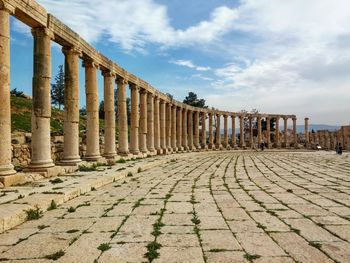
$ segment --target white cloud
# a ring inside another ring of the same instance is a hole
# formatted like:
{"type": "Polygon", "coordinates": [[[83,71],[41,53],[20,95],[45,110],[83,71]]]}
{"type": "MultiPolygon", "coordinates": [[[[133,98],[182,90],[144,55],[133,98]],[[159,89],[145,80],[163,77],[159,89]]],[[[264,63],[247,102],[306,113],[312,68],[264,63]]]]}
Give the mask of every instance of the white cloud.
{"type": "MultiPolygon", "coordinates": [[[[345,124],[349,122],[350,102],[350,27],[350,10],[348,6],[348,1],[340,0],[336,2],[328,0],[314,0],[306,1],[298,0],[290,1],[276,0],[272,2],[268,0],[245,0],[239,8],[239,18],[235,24],[235,30],[259,41],[251,41],[247,47],[246,58],[249,62],[242,63],[234,59],[229,63],[214,71],[218,79],[211,84],[215,88],[213,93],[206,96],[206,100],[214,106],[234,110],[257,108],[264,112],[297,113],[301,123],[304,116],[310,116],[313,123],[345,124]]],[[[233,56],[238,55],[232,48],[229,54],[233,56]]]]}
{"type": "Polygon", "coordinates": [[[61,19],[80,34],[88,41],[95,42],[106,36],[110,41],[118,44],[125,50],[137,50],[142,51],[147,43],[153,43],[158,44],[164,47],[170,47],[189,46],[197,44],[206,44],[216,40],[231,30],[234,22],[237,18],[237,10],[228,8],[224,6],[214,9],[208,20],[204,20],[183,30],[174,28],[170,24],[166,6],[158,4],[153,0],[112,0],[108,1],[92,0],[88,1],[78,0],[38,0],[41,4],[60,19],[61,19]]]}
{"type": "Polygon", "coordinates": [[[198,71],[207,71],[211,69],[210,67],[196,66],[198,65],[193,64],[193,62],[189,60],[171,60],[168,62],[176,65],[183,66],[194,69],[198,71]]]}

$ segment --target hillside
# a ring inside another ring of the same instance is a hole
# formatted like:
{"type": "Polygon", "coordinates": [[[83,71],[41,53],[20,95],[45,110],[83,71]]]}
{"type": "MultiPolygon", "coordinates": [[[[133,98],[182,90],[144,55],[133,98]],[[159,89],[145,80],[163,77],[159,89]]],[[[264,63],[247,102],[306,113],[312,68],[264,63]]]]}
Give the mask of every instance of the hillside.
{"type": "MultiPolygon", "coordinates": [[[[32,100],[24,97],[11,96],[11,124],[12,132],[18,131],[23,132],[31,132],[31,120],[32,100]]],[[[58,135],[63,134],[64,112],[52,106],[51,129],[51,133],[58,135]]],[[[86,118],[81,116],[79,127],[80,131],[86,130],[86,118]]],[[[104,129],[104,120],[100,120],[100,130],[104,129]]]]}

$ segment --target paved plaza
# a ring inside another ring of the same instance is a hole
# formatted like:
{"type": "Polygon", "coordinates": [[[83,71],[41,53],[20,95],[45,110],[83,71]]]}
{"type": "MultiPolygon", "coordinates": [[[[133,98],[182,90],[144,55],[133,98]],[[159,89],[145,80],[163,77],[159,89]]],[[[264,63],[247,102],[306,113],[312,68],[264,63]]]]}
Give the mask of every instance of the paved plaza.
{"type": "Polygon", "coordinates": [[[101,263],[124,262],[257,262],[350,262],[350,155],[338,156],[330,152],[209,152],[172,155],[167,163],[133,174],[73,199],[45,213],[37,220],[28,221],[0,235],[0,262],[96,262],[101,263]]]}

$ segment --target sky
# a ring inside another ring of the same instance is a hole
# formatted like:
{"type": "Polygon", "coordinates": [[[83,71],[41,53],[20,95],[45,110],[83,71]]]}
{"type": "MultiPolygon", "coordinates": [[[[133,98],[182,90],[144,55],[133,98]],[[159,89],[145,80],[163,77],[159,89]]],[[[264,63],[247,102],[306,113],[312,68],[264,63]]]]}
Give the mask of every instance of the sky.
{"type": "MultiPolygon", "coordinates": [[[[146,81],[159,90],[172,94],[176,100],[182,101],[189,91],[195,92],[199,98],[204,98],[207,105],[223,110],[236,112],[246,110],[258,109],[262,113],[297,114],[299,124],[303,124],[304,117],[309,117],[312,124],[348,125],[350,120],[350,4],[348,0],[189,0],[59,0],[38,0],[47,10],[73,29],[98,50],[124,68],[146,81]]],[[[11,22],[11,88],[17,88],[31,95],[33,43],[29,28],[12,17],[11,22]]],[[[60,46],[52,42],[52,57],[53,79],[59,66],[64,60],[60,46]]],[[[84,69],[80,68],[80,105],[85,105],[84,84],[84,69]]],[[[103,100],[103,78],[98,74],[99,100],[103,100]]]]}

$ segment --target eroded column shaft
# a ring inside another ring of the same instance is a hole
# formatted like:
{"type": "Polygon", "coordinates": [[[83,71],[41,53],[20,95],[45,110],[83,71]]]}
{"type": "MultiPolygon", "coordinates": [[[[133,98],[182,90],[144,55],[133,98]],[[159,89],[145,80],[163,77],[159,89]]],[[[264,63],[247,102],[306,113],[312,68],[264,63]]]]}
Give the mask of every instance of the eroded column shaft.
{"type": "Polygon", "coordinates": [[[258,146],[259,148],[262,141],[262,128],[261,121],[261,117],[257,117],[257,122],[258,126],[257,124],[258,134],[258,139],[257,144],[258,142],[258,146]]]}
{"type": "Polygon", "coordinates": [[[288,144],[288,118],[285,117],[284,120],[284,142],[286,149],[289,145],[288,144]]]}
{"type": "Polygon", "coordinates": [[[138,155],[140,151],[139,150],[139,88],[138,86],[134,84],[130,84],[131,105],[131,116],[130,125],[131,123],[130,132],[130,153],[135,154],[133,155],[138,155]]]}
{"type": "Polygon", "coordinates": [[[220,114],[216,114],[217,121],[216,130],[216,148],[219,149],[222,147],[221,140],[221,128],[220,124],[221,122],[220,118],[221,118],[220,114]]]}
{"type": "Polygon", "coordinates": [[[178,150],[182,150],[182,110],[179,106],[177,109],[177,120],[176,118],[177,125],[176,129],[177,129],[176,133],[177,137],[177,146],[178,150]]]}
{"type": "Polygon", "coordinates": [[[209,148],[212,149],[214,148],[214,143],[213,128],[213,114],[211,113],[208,114],[209,120],[209,148]]]}
{"type": "Polygon", "coordinates": [[[172,111],[171,118],[171,146],[173,151],[175,151],[177,150],[177,146],[176,141],[177,141],[176,132],[177,128],[176,127],[176,118],[177,108],[174,104],[171,108],[171,113],[172,111]]]}
{"type": "MultiPolygon", "coordinates": [[[[12,150],[11,149],[11,117],[10,94],[10,28],[9,21],[10,17],[9,10],[0,10],[0,98],[1,102],[0,113],[0,176],[5,176],[15,174],[14,166],[11,163],[12,150]]],[[[1,182],[5,182],[0,178],[1,182]]]]}
{"type": "Polygon", "coordinates": [[[236,116],[234,115],[231,116],[232,120],[232,133],[231,135],[232,147],[236,147],[237,142],[236,141],[236,116]]]}
{"type": "Polygon", "coordinates": [[[147,143],[146,139],[147,135],[147,91],[145,90],[141,90],[140,93],[140,122],[139,139],[139,143],[140,151],[143,153],[147,153],[147,143]]]}
{"type": "Polygon", "coordinates": [[[224,115],[224,140],[223,145],[225,148],[229,146],[228,141],[228,116],[226,115],[224,115]]]}
{"type": "Polygon", "coordinates": [[[160,106],[160,143],[162,150],[163,150],[165,154],[167,150],[166,137],[166,102],[162,100],[161,99],[160,106]]]}
{"type": "Polygon", "coordinates": [[[270,119],[268,116],[266,119],[266,139],[267,147],[269,148],[271,147],[271,143],[270,128],[271,124],[270,126],[270,119]]]}
{"type": "Polygon", "coordinates": [[[160,102],[159,97],[155,97],[154,100],[154,146],[158,153],[160,153],[161,148],[160,139],[160,102]]]}
{"type": "Polygon", "coordinates": [[[243,116],[239,116],[240,124],[240,147],[244,147],[245,146],[244,139],[244,125],[243,118],[244,120],[243,116]]]}
{"type": "Polygon", "coordinates": [[[201,141],[201,145],[203,149],[207,149],[207,139],[206,122],[206,112],[202,112],[201,114],[202,128],[201,141]]]}
{"type": "Polygon", "coordinates": [[[188,150],[188,138],[187,121],[187,110],[185,109],[183,109],[182,114],[182,145],[184,148],[184,150],[188,150]]]}
{"type": "Polygon", "coordinates": [[[118,90],[117,88],[118,104],[118,115],[119,133],[118,150],[118,154],[124,156],[128,154],[129,153],[128,142],[128,126],[127,117],[126,92],[126,88],[127,82],[126,80],[122,78],[118,78],[117,81],[118,90]]]}
{"type": "Polygon", "coordinates": [[[48,168],[54,166],[51,156],[50,120],[51,118],[51,96],[50,92],[51,84],[51,39],[53,36],[52,32],[45,28],[33,28],[32,32],[34,39],[34,59],[33,90],[32,126],[31,159],[29,167],[32,168],[48,168]]]}
{"type": "Polygon", "coordinates": [[[99,141],[99,122],[98,105],[97,70],[98,66],[95,62],[86,60],[84,61],[85,73],[85,81],[86,103],[87,120],[86,143],[86,152],[85,159],[89,161],[96,161],[101,158],[100,154],[99,141]]]}
{"type": "Polygon", "coordinates": [[[193,124],[194,128],[194,147],[198,149],[200,149],[199,134],[199,113],[200,112],[196,111],[194,113],[194,126],[193,124]]]}
{"type": "Polygon", "coordinates": [[[153,152],[155,151],[154,142],[154,94],[150,93],[148,93],[147,96],[147,147],[148,151],[153,152]]]}
{"type": "Polygon", "coordinates": [[[254,147],[253,142],[253,117],[249,117],[249,147],[252,148],[254,147]]]}
{"type": "Polygon", "coordinates": [[[280,148],[281,144],[280,143],[280,132],[279,127],[280,117],[277,117],[276,120],[275,135],[275,147],[280,148]]]}
{"type": "Polygon", "coordinates": [[[103,72],[104,82],[104,105],[105,117],[104,140],[104,157],[108,159],[114,159],[116,155],[115,132],[116,125],[115,120],[115,110],[114,91],[115,75],[110,72],[103,72]]]}
{"type": "Polygon", "coordinates": [[[193,138],[193,112],[190,110],[188,110],[188,127],[187,125],[188,131],[188,146],[190,150],[193,150],[194,149],[193,138]]]}
{"type": "Polygon", "coordinates": [[[64,101],[64,134],[63,157],[61,161],[62,164],[76,165],[77,163],[81,162],[79,151],[79,83],[79,57],[81,54],[81,50],[77,48],[71,47],[64,47],[63,52],[65,56],[65,78],[64,101]]]}

